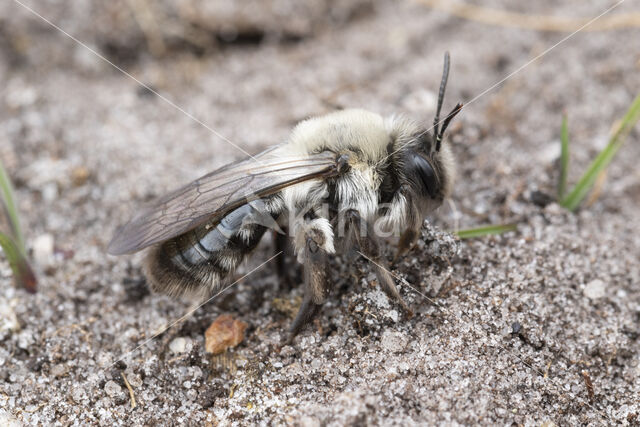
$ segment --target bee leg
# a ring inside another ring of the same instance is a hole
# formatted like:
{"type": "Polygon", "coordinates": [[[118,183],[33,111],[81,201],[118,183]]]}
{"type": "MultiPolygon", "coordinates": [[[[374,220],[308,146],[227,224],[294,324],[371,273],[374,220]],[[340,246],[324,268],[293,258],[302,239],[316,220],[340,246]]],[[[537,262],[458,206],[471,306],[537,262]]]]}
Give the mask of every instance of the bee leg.
{"type": "Polygon", "coordinates": [[[397,251],[391,265],[394,265],[407,253],[411,250],[417,241],[422,227],[423,219],[422,213],[415,208],[409,208],[413,204],[412,202],[416,197],[413,191],[410,187],[405,185],[401,190],[401,192],[404,197],[404,208],[407,212],[408,216],[408,223],[406,229],[399,238],[397,251]]]}
{"type": "Polygon", "coordinates": [[[390,299],[397,301],[410,318],[413,316],[413,312],[403,299],[394,283],[394,280],[382,257],[382,252],[379,241],[376,237],[373,229],[370,224],[364,222],[356,210],[350,210],[346,212],[347,220],[350,224],[349,231],[351,234],[355,234],[355,239],[362,253],[370,260],[379,283],[382,289],[390,299]]]}
{"type": "Polygon", "coordinates": [[[277,254],[282,254],[276,258],[276,266],[277,274],[280,280],[278,288],[281,290],[289,291],[295,287],[300,281],[300,272],[297,263],[287,261],[293,255],[290,241],[287,235],[275,232],[274,240],[275,242],[275,250],[277,254]],[[292,271],[292,264],[295,265],[292,271]]]}
{"type": "Polygon", "coordinates": [[[392,262],[392,265],[397,263],[398,260],[413,248],[419,236],[419,229],[407,228],[400,237],[398,242],[398,246],[396,254],[392,262]]]}
{"type": "Polygon", "coordinates": [[[321,306],[325,301],[331,289],[328,273],[328,263],[326,251],[322,249],[314,239],[307,237],[305,248],[304,263],[304,278],[305,292],[302,304],[294,321],[291,327],[287,344],[290,344],[295,336],[301,331],[303,327],[311,321],[320,310],[321,306]]]}

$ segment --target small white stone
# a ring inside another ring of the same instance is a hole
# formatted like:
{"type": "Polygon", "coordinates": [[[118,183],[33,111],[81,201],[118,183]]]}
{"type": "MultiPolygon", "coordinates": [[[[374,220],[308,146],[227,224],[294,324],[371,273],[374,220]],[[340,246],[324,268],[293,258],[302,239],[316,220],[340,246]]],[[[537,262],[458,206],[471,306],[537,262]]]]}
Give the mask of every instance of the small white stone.
{"type": "Polygon", "coordinates": [[[72,391],[72,395],[71,395],[73,399],[76,403],[82,403],[86,398],[86,392],[81,387],[77,387],[72,391]]]}
{"type": "Polygon", "coordinates": [[[110,396],[112,397],[116,397],[120,395],[122,393],[122,389],[119,384],[112,380],[110,380],[105,384],[104,389],[105,393],[110,396]]]}
{"type": "Polygon", "coordinates": [[[316,427],[321,425],[319,421],[315,418],[311,416],[302,416],[298,421],[300,426],[303,427],[316,427]]]}
{"type": "Polygon", "coordinates": [[[9,302],[5,298],[0,298],[0,331],[17,331],[20,327],[19,322],[15,313],[12,307],[9,302]]]}
{"type": "Polygon", "coordinates": [[[536,156],[538,160],[541,164],[548,164],[552,163],[555,159],[559,158],[561,153],[561,146],[560,141],[556,140],[542,146],[540,150],[537,150],[537,154],[536,156]]]}
{"type": "MultiPolygon", "coordinates": [[[[5,99],[6,103],[13,109],[30,106],[36,102],[38,98],[38,93],[33,87],[16,84],[14,86],[14,90],[8,90],[5,99]]],[[[12,84],[7,87],[11,88],[12,84]]]]}
{"type": "Polygon", "coordinates": [[[587,284],[583,291],[585,296],[591,299],[596,299],[604,297],[606,293],[606,285],[603,281],[599,279],[595,279],[587,284]]]}
{"type": "Polygon", "coordinates": [[[54,182],[48,182],[42,186],[41,192],[43,200],[46,202],[54,202],[58,197],[58,187],[56,183],[54,182]]]}
{"type": "Polygon", "coordinates": [[[382,309],[386,309],[390,308],[389,298],[384,293],[379,287],[374,291],[370,295],[371,300],[376,307],[382,309]]]}
{"type": "Polygon", "coordinates": [[[112,357],[109,353],[103,352],[101,354],[100,352],[96,358],[99,367],[105,368],[110,366],[112,362],[112,357]]]}
{"type": "Polygon", "coordinates": [[[128,374],[127,377],[129,383],[132,387],[137,388],[143,385],[143,381],[140,375],[136,374],[128,374]]]}
{"type": "Polygon", "coordinates": [[[403,334],[399,332],[389,331],[385,331],[382,336],[381,343],[382,347],[389,351],[394,352],[399,352],[403,351],[406,347],[408,343],[407,337],[403,334]]]}
{"type": "Polygon", "coordinates": [[[187,338],[181,337],[177,337],[179,338],[175,338],[170,344],[169,347],[172,352],[176,354],[180,354],[186,352],[188,347],[189,341],[187,338]]]}
{"type": "Polygon", "coordinates": [[[19,427],[22,425],[11,413],[4,409],[0,409],[0,425],[6,426],[9,427],[19,427]]]}
{"type": "Polygon", "coordinates": [[[31,330],[30,329],[26,329],[22,331],[21,331],[18,336],[18,341],[17,343],[19,348],[24,349],[28,349],[35,341],[31,330]]]}
{"type": "Polygon", "coordinates": [[[47,266],[51,264],[53,260],[54,246],[54,236],[48,233],[36,237],[33,243],[33,258],[37,265],[43,266],[47,266]]]}
{"type": "Polygon", "coordinates": [[[57,365],[53,365],[50,369],[50,374],[54,376],[55,377],[60,377],[64,376],[67,372],[67,367],[63,364],[55,364],[57,365]]]}

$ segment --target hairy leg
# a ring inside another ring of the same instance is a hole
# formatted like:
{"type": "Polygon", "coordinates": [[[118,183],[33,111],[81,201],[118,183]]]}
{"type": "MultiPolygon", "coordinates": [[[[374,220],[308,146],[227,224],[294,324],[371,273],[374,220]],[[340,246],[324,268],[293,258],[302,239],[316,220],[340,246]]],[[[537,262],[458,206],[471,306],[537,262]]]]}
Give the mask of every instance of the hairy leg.
{"type": "Polygon", "coordinates": [[[331,289],[331,284],[328,275],[328,263],[327,254],[312,237],[307,237],[305,248],[304,261],[304,295],[302,303],[297,315],[291,327],[288,343],[301,331],[303,327],[311,321],[320,310],[321,306],[325,301],[331,289]]]}
{"type": "Polygon", "coordinates": [[[400,237],[398,242],[398,246],[396,254],[392,262],[394,264],[403,256],[411,250],[415,244],[420,234],[419,232],[419,228],[416,229],[412,227],[406,229],[400,237]]]}
{"type": "Polygon", "coordinates": [[[407,312],[410,317],[413,316],[413,312],[402,298],[397,289],[394,283],[394,279],[390,273],[382,256],[382,250],[379,241],[375,235],[372,227],[361,218],[359,213],[355,210],[350,210],[345,213],[348,221],[347,228],[350,238],[355,240],[363,254],[372,261],[372,266],[379,282],[384,292],[393,300],[397,302],[407,312]],[[364,234],[361,230],[365,230],[364,234]]]}
{"type": "Polygon", "coordinates": [[[416,197],[412,189],[405,185],[401,190],[405,201],[404,209],[406,213],[406,229],[399,238],[397,252],[391,264],[394,264],[402,257],[412,249],[420,235],[420,231],[422,227],[423,220],[421,212],[419,211],[411,201],[416,197]]]}
{"type": "Polygon", "coordinates": [[[332,287],[329,279],[328,268],[328,254],[335,252],[333,244],[333,232],[331,226],[325,218],[307,218],[300,221],[294,228],[294,244],[297,254],[298,261],[303,264],[304,274],[304,294],[303,301],[291,328],[288,343],[301,331],[304,326],[310,322],[319,311],[321,306],[325,301],[332,287]]]}
{"type": "Polygon", "coordinates": [[[274,232],[275,253],[281,253],[281,256],[276,258],[276,268],[279,279],[279,290],[284,291],[289,291],[295,287],[300,282],[301,278],[299,266],[293,259],[293,250],[288,235],[274,232]]]}

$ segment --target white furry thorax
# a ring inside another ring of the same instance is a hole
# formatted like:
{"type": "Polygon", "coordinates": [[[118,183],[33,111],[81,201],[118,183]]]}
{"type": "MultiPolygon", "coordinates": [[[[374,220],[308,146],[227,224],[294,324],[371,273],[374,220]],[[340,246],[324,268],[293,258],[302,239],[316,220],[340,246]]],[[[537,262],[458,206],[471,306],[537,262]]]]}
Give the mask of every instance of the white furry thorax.
{"type": "MultiPolygon", "coordinates": [[[[323,116],[309,119],[301,122],[294,128],[288,141],[283,147],[288,154],[301,155],[321,151],[328,148],[339,153],[349,153],[350,170],[336,182],[337,199],[341,201],[340,209],[356,209],[366,220],[371,220],[375,217],[378,205],[377,189],[381,182],[374,165],[386,156],[390,138],[388,124],[381,115],[358,109],[348,109],[339,111],[323,116]],[[357,151],[352,150],[357,146],[357,151]]],[[[286,189],[282,193],[287,207],[291,208],[303,198],[308,200],[310,194],[315,195],[322,192],[320,180],[303,183],[286,189]]]]}
{"type": "MultiPolygon", "coordinates": [[[[339,203],[338,210],[343,212],[352,209],[357,210],[363,219],[371,222],[376,220],[379,227],[387,232],[391,230],[396,233],[409,225],[421,224],[425,214],[437,207],[434,201],[426,200],[409,202],[400,191],[391,199],[386,216],[379,218],[379,189],[383,178],[380,173],[390,154],[398,152],[415,142],[415,136],[423,129],[416,122],[402,116],[393,116],[386,118],[374,113],[358,109],[349,109],[331,113],[327,115],[308,119],[301,122],[294,128],[287,142],[278,148],[283,155],[300,156],[329,149],[335,152],[349,155],[349,171],[335,180],[336,199],[339,203]]],[[[280,194],[288,212],[299,212],[301,208],[319,205],[326,202],[325,198],[328,193],[327,184],[321,179],[304,182],[284,189],[280,194]]],[[[454,166],[452,154],[448,145],[444,143],[439,154],[446,176],[444,194],[449,195],[452,187],[454,166]]],[[[331,224],[323,222],[322,229],[326,231],[328,241],[332,241],[331,224]]],[[[298,244],[304,244],[304,239],[294,232],[295,248],[302,249],[298,244]]],[[[316,212],[317,216],[327,218],[322,212],[316,212]]],[[[306,225],[297,229],[302,231],[306,225]]]]}

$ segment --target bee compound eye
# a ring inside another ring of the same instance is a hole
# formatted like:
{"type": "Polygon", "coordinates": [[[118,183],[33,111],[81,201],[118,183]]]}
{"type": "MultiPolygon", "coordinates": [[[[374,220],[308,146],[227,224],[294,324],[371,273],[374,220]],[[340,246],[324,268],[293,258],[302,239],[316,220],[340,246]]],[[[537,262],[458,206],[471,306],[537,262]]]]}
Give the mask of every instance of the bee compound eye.
{"type": "Polygon", "coordinates": [[[436,198],[438,191],[439,184],[437,176],[433,168],[427,159],[416,153],[412,153],[410,156],[410,166],[415,180],[417,184],[421,185],[428,195],[432,198],[436,198]]]}

